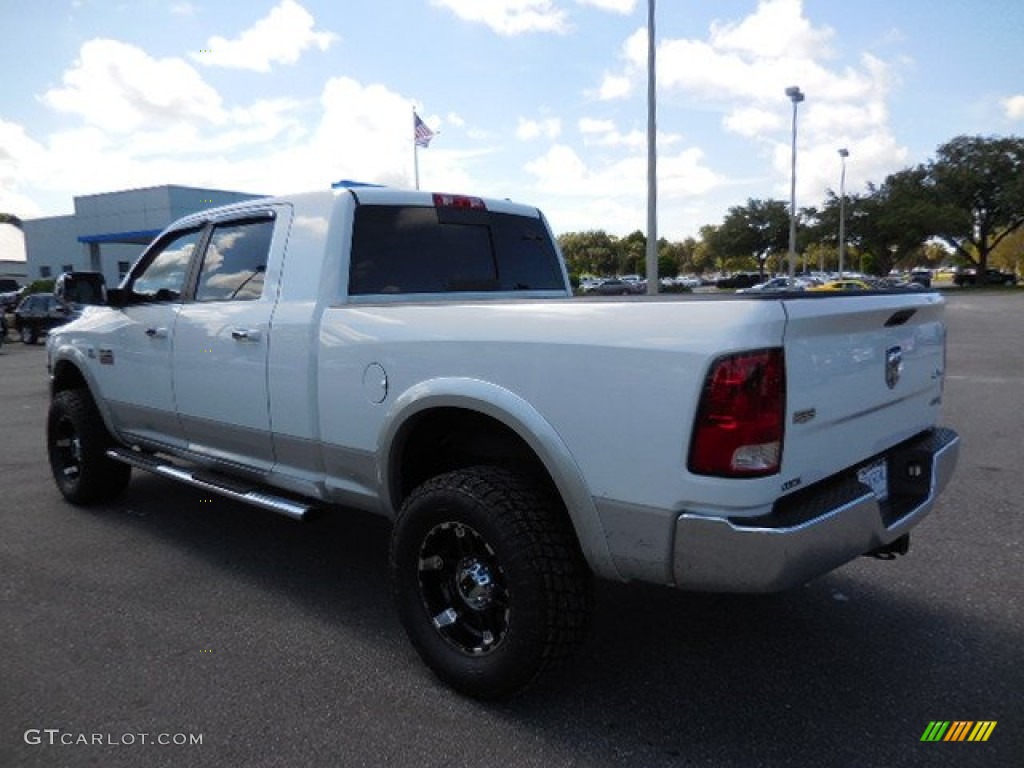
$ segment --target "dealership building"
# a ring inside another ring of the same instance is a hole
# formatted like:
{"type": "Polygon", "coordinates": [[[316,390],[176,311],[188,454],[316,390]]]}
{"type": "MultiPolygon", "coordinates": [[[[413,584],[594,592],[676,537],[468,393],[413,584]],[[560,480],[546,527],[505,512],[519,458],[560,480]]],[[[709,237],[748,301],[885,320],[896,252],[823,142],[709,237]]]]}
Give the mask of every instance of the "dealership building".
{"type": "Polygon", "coordinates": [[[74,214],[23,220],[28,281],[54,278],[65,271],[91,271],[103,273],[108,285],[117,285],[152,239],[174,220],[191,213],[221,205],[239,202],[265,196],[223,190],[167,185],[161,186],[74,197],[74,214]]]}

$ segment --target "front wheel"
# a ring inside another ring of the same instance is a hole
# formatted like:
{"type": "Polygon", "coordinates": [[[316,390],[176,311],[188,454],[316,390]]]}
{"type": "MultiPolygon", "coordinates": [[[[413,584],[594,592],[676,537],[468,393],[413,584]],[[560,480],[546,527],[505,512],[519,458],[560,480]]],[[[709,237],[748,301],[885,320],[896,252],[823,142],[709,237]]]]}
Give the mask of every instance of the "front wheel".
{"type": "Polygon", "coordinates": [[[131,466],[108,458],[105,452],[114,444],[91,397],[85,390],[66,390],[55,395],[50,406],[47,425],[47,449],[52,473],[59,490],[68,501],[77,505],[85,505],[113,499],[125,489],[130,479],[131,466]]]}
{"type": "Polygon", "coordinates": [[[415,490],[402,506],[393,535],[390,559],[398,612],[409,637],[423,659],[439,678],[462,693],[479,698],[502,698],[528,687],[562,663],[584,638],[591,607],[591,577],[563,511],[543,486],[507,469],[477,466],[432,478],[415,490]]]}
{"type": "Polygon", "coordinates": [[[37,332],[29,326],[23,325],[20,331],[20,338],[23,344],[32,345],[36,344],[38,337],[37,332]]]}

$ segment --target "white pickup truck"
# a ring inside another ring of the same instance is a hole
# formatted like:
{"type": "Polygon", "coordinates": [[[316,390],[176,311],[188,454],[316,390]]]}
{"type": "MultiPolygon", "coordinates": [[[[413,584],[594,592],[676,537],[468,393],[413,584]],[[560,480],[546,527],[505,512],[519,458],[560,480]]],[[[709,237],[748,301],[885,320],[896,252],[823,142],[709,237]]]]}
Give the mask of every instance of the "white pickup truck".
{"type": "Polygon", "coordinates": [[[47,431],[49,458],[58,489],[74,505],[108,501],[126,489],[132,466],[299,519],[315,508],[372,511],[395,520],[390,558],[397,609],[414,646],[439,677],[470,696],[502,697],[528,686],[565,657],[584,635],[591,602],[591,578],[639,580],[693,590],[763,592],[796,586],[866,553],[889,559],[907,549],[908,533],[932,508],[955,468],[959,438],[937,424],[946,363],[942,297],[932,292],[691,297],[573,298],[564,266],[545,220],[537,209],[504,201],[365,186],[248,202],[191,215],[173,224],[154,241],[106,303],[53,332],[47,343],[52,395],[47,431]]]}

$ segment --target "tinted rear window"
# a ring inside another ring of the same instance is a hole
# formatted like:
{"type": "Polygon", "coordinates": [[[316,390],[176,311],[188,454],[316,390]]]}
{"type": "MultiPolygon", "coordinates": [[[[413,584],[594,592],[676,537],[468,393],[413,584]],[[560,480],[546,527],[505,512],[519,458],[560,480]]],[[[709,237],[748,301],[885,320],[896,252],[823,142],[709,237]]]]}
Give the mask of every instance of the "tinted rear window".
{"type": "Polygon", "coordinates": [[[353,295],[477,291],[565,290],[556,253],[541,219],[486,211],[390,206],[363,205],[357,208],[354,228],[349,293],[353,295]]]}

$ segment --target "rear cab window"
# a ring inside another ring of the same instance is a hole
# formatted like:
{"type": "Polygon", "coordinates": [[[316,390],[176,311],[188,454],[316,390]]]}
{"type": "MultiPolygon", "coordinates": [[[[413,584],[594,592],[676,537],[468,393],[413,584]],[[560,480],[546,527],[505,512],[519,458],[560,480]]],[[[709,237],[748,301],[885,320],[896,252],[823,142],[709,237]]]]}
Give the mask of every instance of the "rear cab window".
{"type": "Polygon", "coordinates": [[[460,198],[457,205],[436,204],[432,206],[372,204],[359,205],[355,212],[348,292],[352,296],[375,296],[423,294],[523,292],[566,293],[559,259],[542,218],[488,210],[474,198],[460,198]]]}

